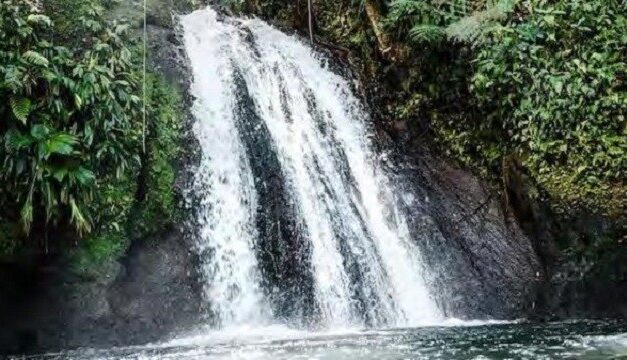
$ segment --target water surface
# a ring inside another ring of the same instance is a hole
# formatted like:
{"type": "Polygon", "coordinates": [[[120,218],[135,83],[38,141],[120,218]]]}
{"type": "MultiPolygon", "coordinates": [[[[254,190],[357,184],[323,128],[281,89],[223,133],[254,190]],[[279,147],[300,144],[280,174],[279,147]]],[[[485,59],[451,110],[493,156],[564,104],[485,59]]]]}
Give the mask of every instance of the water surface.
{"type": "Polygon", "coordinates": [[[307,332],[276,326],[255,329],[243,327],[220,331],[209,331],[175,339],[165,343],[134,347],[99,350],[88,349],[34,357],[39,359],[237,359],[295,360],[300,359],[335,360],[346,360],[457,359],[627,359],[627,323],[615,321],[582,321],[578,322],[538,324],[520,323],[475,325],[450,323],[446,326],[399,329],[358,331],[347,329],[318,332],[307,332]]]}

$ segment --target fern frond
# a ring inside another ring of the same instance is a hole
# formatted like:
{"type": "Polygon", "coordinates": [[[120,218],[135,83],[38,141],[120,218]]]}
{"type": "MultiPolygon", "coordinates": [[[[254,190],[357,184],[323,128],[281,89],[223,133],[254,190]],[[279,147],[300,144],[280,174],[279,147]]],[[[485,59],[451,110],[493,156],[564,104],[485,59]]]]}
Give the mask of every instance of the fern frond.
{"type": "Polygon", "coordinates": [[[446,30],[446,34],[448,38],[454,41],[472,43],[476,43],[483,33],[489,29],[492,29],[497,22],[506,18],[507,14],[511,12],[518,1],[516,0],[493,0],[485,3],[485,7],[481,11],[477,11],[454,22],[447,26],[446,30]]]}
{"type": "Polygon", "coordinates": [[[26,98],[19,98],[11,97],[9,101],[12,112],[15,118],[24,124],[26,124],[28,117],[30,114],[32,105],[30,99],[26,98]]]}
{"type": "Polygon", "coordinates": [[[478,35],[481,30],[482,22],[478,16],[467,16],[454,23],[453,23],[446,28],[446,37],[454,41],[463,42],[473,42],[478,35]]]}
{"type": "Polygon", "coordinates": [[[426,24],[420,24],[415,26],[409,31],[409,35],[412,40],[416,42],[423,42],[432,43],[440,41],[444,39],[446,34],[443,28],[436,25],[426,24]]]}
{"type": "Polygon", "coordinates": [[[390,10],[388,16],[388,22],[392,25],[408,17],[411,17],[421,13],[429,11],[431,5],[427,2],[422,0],[393,0],[389,5],[390,10]]]}
{"type": "Polygon", "coordinates": [[[29,63],[40,66],[47,67],[48,67],[49,63],[48,59],[38,52],[30,50],[22,54],[22,58],[29,63]]]}

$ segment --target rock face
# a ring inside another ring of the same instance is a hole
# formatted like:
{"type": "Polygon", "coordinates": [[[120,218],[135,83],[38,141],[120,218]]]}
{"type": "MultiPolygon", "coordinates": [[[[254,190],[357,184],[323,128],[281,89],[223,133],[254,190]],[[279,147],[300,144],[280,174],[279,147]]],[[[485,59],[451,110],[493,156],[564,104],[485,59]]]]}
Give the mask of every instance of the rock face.
{"type": "Polygon", "coordinates": [[[540,310],[534,315],[538,318],[544,320],[550,320],[570,318],[618,318],[627,319],[627,280],[625,276],[627,272],[627,251],[623,250],[600,259],[591,269],[582,268],[582,264],[568,259],[560,261],[555,267],[550,280],[543,286],[538,301],[540,310]]]}
{"type": "Polygon", "coordinates": [[[624,235],[624,218],[612,218],[584,211],[574,211],[566,216],[561,216],[553,212],[547,204],[533,198],[530,194],[538,193],[521,166],[514,161],[509,161],[505,176],[507,197],[518,222],[531,239],[547,276],[538,293],[535,310],[530,316],[542,320],[550,320],[574,318],[627,318],[627,242],[624,235]]]}
{"type": "Polygon", "coordinates": [[[526,316],[533,306],[537,291],[544,278],[540,263],[529,238],[523,233],[509,210],[502,205],[498,196],[469,172],[452,166],[432,155],[423,153],[404,160],[409,165],[399,172],[399,181],[404,182],[409,198],[405,199],[406,211],[411,214],[409,227],[422,251],[425,263],[431,275],[431,286],[436,290],[437,300],[447,316],[462,318],[494,318],[505,319],[526,316]]]}
{"type": "Polygon", "coordinates": [[[159,238],[135,243],[121,262],[112,261],[101,268],[98,277],[86,279],[72,274],[62,262],[49,264],[26,273],[14,272],[11,278],[4,278],[0,283],[3,289],[20,289],[10,297],[6,297],[2,308],[12,310],[2,313],[0,333],[0,353],[15,353],[87,346],[94,347],[148,342],[162,337],[176,330],[184,329],[196,323],[200,309],[200,293],[195,280],[193,256],[189,252],[190,246],[180,232],[172,230],[159,238]]]}

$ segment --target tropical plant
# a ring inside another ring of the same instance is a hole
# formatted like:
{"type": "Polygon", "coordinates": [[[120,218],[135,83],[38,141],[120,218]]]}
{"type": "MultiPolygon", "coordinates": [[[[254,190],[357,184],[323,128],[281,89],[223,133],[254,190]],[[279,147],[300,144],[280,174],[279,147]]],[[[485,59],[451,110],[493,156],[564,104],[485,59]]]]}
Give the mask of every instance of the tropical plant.
{"type": "Polygon", "coordinates": [[[417,42],[436,42],[448,39],[465,42],[474,42],[485,29],[496,24],[499,20],[503,20],[516,4],[518,0],[392,0],[389,5],[388,25],[401,33],[407,35],[410,40],[417,42]]]}
{"type": "Polygon", "coordinates": [[[471,88],[479,106],[490,110],[486,115],[486,121],[499,126],[506,135],[509,147],[521,156],[538,181],[555,197],[568,200],[571,205],[578,202],[591,203],[596,207],[611,208],[619,212],[624,200],[624,182],[627,166],[627,138],[625,116],[627,101],[625,94],[627,23],[625,19],[627,3],[620,0],[596,0],[592,1],[570,0],[549,1],[545,0],[529,0],[524,3],[524,9],[528,14],[523,21],[513,18],[503,26],[492,28],[476,51],[475,70],[471,88]]]}
{"type": "Polygon", "coordinates": [[[55,44],[55,29],[50,18],[41,13],[41,9],[28,2],[20,0],[3,0],[0,4],[0,100],[0,115],[4,121],[0,125],[0,159],[3,169],[0,175],[3,189],[0,200],[4,209],[18,207],[24,230],[28,232],[32,225],[58,225],[68,219],[73,228],[80,233],[90,232],[92,222],[87,206],[93,199],[98,182],[121,176],[130,168],[138,164],[136,153],[140,128],[137,121],[140,109],[137,88],[137,78],[134,74],[126,25],[104,22],[101,8],[93,3],[80,19],[80,26],[85,30],[80,38],[81,46],[69,48],[55,44]]]}
{"type": "Polygon", "coordinates": [[[504,160],[512,155],[522,160],[532,177],[553,200],[557,210],[574,209],[576,205],[615,214],[620,213],[625,200],[626,139],[624,110],[627,104],[625,93],[625,43],[627,3],[619,0],[552,0],[489,1],[479,0],[394,0],[389,3],[388,27],[399,32],[397,40],[412,40],[417,50],[429,45],[428,51],[415,52],[412,56],[422,71],[419,82],[414,85],[415,94],[403,104],[401,114],[411,110],[420,111],[429,118],[432,130],[448,152],[464,162],[478,167],[482,172],[502,176],[504,160]],[[460,114],[447,112],[448,104],[464,104],[460,114]],[[440,54],[444,49],[455,50],[448,53],[444,62],[440,54]],[[446,82],[440,75],[444,70],[446,82]]]}

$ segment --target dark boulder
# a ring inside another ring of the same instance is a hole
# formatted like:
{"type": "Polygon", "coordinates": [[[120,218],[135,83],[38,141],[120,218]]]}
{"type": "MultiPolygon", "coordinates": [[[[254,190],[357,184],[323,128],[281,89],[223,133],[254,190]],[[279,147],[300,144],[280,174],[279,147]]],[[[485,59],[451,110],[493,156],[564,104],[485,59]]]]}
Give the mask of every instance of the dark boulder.
{"type": "MultiPolygon", "coordinates": [[[[144,343],[157,340],[177,330],[183,330],[195,324],[201,311],[200,291],[193,268],[194,261],[188,241],[179,231],[171,230],[155,239],[134,242],[128,253],[120,262],[112,261],[99,267],[97,276],[84,277],[76,275],[64,261],[53,262],[44,266],[21,270],[15,266],[11,278],[4,278],[1,282],[2,289],[20,289],[5,297],[3,301],[8,307],[3,306],[4,311],[0,320],[0,353],[16,353],[85,347],[97,347],[144,343]]],[[[10,271],[6,269],[2,273],[6,275],[10,271]]]]}
{"type": "Polygon", "coordinates": [[[409,227],[417,244],[421,248],[428,280],[438,303],[447,316],[463,318],[517,318],[526,315],[533,308],[537,290],[545,277],[531,241],[523,232],[511,213],[494,190],[489,188],[471,173],[446,163],[441,159],[425,153],[405,159],[406,166],[399,173],[399,180],[404,186],[405,192],[400,202],[409,216],[409,227]]]}

